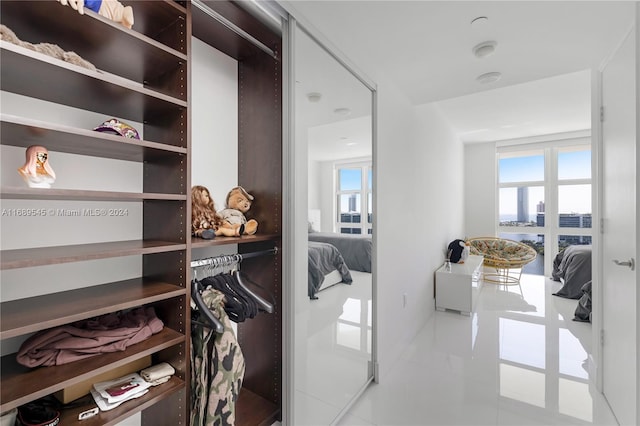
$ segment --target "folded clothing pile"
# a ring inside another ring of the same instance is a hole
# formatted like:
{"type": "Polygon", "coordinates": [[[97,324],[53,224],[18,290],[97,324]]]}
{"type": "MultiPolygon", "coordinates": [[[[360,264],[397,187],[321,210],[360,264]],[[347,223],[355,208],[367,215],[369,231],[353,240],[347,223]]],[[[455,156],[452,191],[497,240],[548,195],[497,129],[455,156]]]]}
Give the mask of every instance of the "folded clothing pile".
{"type": "Polygon", "coordinates": [[[137,372],[117,379],[95,383],[91,390],[91,394],[101,411],[107,411],[117,407],[126,401],[140,397],[148,392],[148,388],[153,385],[145,381],[137,372]]]}
{"type": "Polygon", "coordinates": [[[104,353],[122,351],[132,345],[145,340],[162,330],[164,326],[163,322],[157,318],[153,307],[140,307],[132,310],[112,313],[62,326],[40,331],[28,338],[22,345],[17,355],[17,361],[24,366],[30,367],[60,365],[104,353]]]}
{"type": "Polygon", "coordinates": [[[142,378],[152,386],[156,386],[163,383],[167,382],[175,372],[175,369],[168,363],[164,362],[147,368],[140,371],[142,378]]]}

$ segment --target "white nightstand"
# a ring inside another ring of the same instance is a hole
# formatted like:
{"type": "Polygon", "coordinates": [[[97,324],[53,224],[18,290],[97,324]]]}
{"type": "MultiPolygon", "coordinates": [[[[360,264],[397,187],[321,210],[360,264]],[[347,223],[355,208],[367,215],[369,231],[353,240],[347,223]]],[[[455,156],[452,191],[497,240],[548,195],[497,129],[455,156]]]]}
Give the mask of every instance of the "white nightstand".
{"type": "Polygon", "coordinates": [[[444,265],[439,268],[436,272],[435,280],[436,290],[436,309],[441,310],[449,309],[458,311],[462,314],[471,316],[470,315],[474,308],[481,288],[481,279],[483,256],[470,255],[463,264],[459,264],[451,263],[451,271],[446,271],[444,265]]]}

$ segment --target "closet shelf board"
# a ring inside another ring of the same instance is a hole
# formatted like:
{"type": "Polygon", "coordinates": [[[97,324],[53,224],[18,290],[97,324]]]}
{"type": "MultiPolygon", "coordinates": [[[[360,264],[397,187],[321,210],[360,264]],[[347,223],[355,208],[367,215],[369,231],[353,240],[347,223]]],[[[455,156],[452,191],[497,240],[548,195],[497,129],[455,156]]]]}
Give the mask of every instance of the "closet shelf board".
{"type": "Polygon", "coordinates": [[[236,406],[236,426],[251,426],[262,425],[269,426],[276,423],[279,410],[277,405],[244,388],[240,392],[236,406]]]}
{"type": "Polygon", "coordinates": [[[132,202],[146,200],[186,201],[187,196],[179,194],[149,193],[137,193],[125,192],[103,191],[81,190],[55,189],[27,188],[20,188],[10,187],[1,189],[0,198],[5,199],[53,200],[88,201],[115,201],[132,202]]]}
{"type": "Polygon", "coordinates": [[[113,312],[119,310],[127,309],[185,295],[187,290],[176,285],[142,278],[136,278],[127,280],[78,289],[4,302],[0,306],[0,339],[6,339],[69,323],[113,312]]]}
{"type": "Polygon", "coordinates": [[[3,90],[18,94],[139,122],[151,121],[155,117],[162,117],[179,112],[187,107],[186,102],[143,87],[132,81],[80,67],[4,41],[0,41],[0,60],[2,64],[0,76],[3,90]]]}
{"type": "Polygon", "coordinates": [[[132,241],[122,241],[62,246],[8,250],[4,250],[0,252],[1,259],[0,263],[1,269],[11,269],[56,264],[108,258],[176,251],[186,249],[186,244],[163,241],[130,240],[132,241]]]}
{"type": "Polygon", "coordinates": [[[125,351],[101,354],[93,357],[58,366],[42,367],[30,369],[17,363],[15,354],[10,354],[2,357],[1,362],[2,376],[0,390],[1,401],[0,412],[4,412],[38,398],[45,396],[74,384],[79,383],[135,360],[162,350],[185,342],[185,335],[165,327],[162,331],[139,343],[128,347],[125,351]]]}
{"type": "MultiPolygon", "coordinates": [[[[5,1],[0,4],[3,21],[20,39],[35,43],[45,42],[57,44],[66,51],[74,51],[100,69],[139,83],[156,80],[164,70],[177,68],[188,61],[186,54],[169,47],[141,33],[149,27],[151,21],[160,21],[155,26],[162,25],[167,28],[175,25],[175,21],[180,19],[184,22],[184,11],[180,17],[176,14],[176,9],[168,6],[167,2],[156,7],[153,16],[149,16],[139,8],[149,9],[154,6],[149,4],[163,2],[136,2],[134,9],[136,13],[133,29],[129,29],[85,8],[85,15],[81,16],[70,7],[63,7],[57,2],[39,2],[38,7],[25,6],[23,1],[5,1]],[[88,22],[95,19],[101,23],[88,22]],[[57,16],[54,21],[50,16],[57,16]]],[[[149,31],[161,31],[150,27],[149,31]]],[[[182,100],[187,99],[185,93],[182,100]]]]}
{"type": "MultiPolygon", "coordinates": [[[[4,114],[0,114],[0,132],[2,136],[0,144],[26,148],[31,145],[45,145],[49,151],[60,152],[106,158],[140,162],[165,157],[173,153],[186,156],[187,148],[155,142],[122,137],[122,136],[80,128],[65,126],[32,119],[4,114]]],[[[95,123],[97,127],[101,123],[95,123]]]]}
{"type": "Polygon", "coordinates": [[[195,237],[191,237],[191,248],[199,248],[222,245],[239,244],[254,243],[254,242],[278,240],[281,236],[278,234],[258,234],[251,235],[244,235],[240,237],[230,237],[218,236],[211,240],[207,240],[195,237]]]}
{"type": "Polygon", "coordinates": [[[64,410],[61,414],[60,425],[97,426],[103,426],[121,424],[121,422],[132,415],[143,410],[164,399],[176,392],[185,389],[185,382],[174,375],[169,381],[161,385],[149,388],[149,392],[143,396],[127,402],[116,408],[105,412],[101,412],[96,416],[85,420],[79,421],[78,416],[81,412],[89,409],[95,406],[95,403],[64,410]]]}

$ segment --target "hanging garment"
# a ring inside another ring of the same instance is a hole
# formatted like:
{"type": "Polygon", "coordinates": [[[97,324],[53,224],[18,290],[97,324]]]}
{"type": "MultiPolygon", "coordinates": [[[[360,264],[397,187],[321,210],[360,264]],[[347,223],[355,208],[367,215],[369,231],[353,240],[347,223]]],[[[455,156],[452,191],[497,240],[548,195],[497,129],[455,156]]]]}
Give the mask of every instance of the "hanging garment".
{"type": "MultiPolygon", "coordinates": [[[[245,370],[245,363],[243,354],[237,341],[224,307],[224,294],[217,290],[210,288],[202,291],[202,298],[207,306],[224,325],[224,332],[217,334],[210,328],[196,323],[192,327],[191,362],[191,407],[190,426],[223,426],[235,424],[235,407],[243,381],[245,370]]],[[[192,310],[192,318],[198,321],[200,314],[197,310],[192,310]]]]}

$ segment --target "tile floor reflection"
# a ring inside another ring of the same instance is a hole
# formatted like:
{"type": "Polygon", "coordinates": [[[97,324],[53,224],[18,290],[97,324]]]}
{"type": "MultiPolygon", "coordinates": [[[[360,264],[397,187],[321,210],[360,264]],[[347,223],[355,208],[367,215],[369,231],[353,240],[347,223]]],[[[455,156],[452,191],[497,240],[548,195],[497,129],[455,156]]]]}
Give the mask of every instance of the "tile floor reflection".
{"type": "Polygon", "coordinates": [[[523,275],[521,286],[500,287],[489,283],[483,286],[475,312],[469,318],[450,311],[437,311],[403,354],[401,359],[378,384],[371,385],[338,425],[588,425],[616,425],[615,420],[604,400],[589,381],[588,356],[591,352],[591,324],[572,321],[577,301],[551,296],[562,285],[541,276],[523,275]]]}
{"type": "Polygon", "coordinates": [[[296,338],[294,379],[296,391],[295,398],[295,417],[292,423],[297,426],[329,425],[364,386],[370,374],[371,343],[372,333],[371,274],[351,270],[353,281],[352,285],[340,284],[319,292],[317,300],[306,300],[296,313],[296,338]]]}

